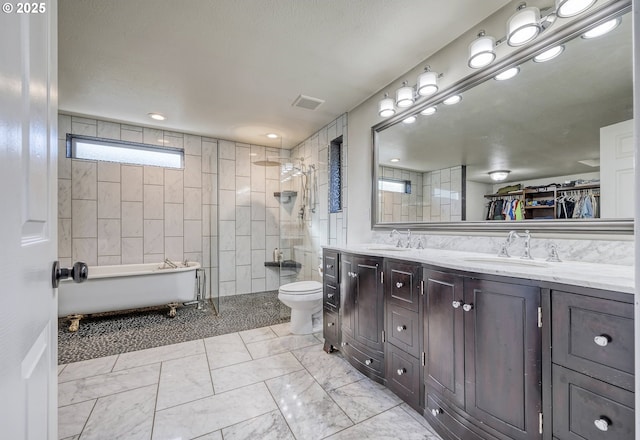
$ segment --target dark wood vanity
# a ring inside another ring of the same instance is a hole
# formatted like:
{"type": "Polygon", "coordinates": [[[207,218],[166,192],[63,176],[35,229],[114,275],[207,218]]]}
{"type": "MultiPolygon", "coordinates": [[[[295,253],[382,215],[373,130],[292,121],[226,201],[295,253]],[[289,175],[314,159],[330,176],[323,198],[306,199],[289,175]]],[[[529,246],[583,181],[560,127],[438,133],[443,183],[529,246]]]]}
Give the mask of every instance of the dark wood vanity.
{"type": "Polygon", "coordinates": [[[444,439],[510,440],[538,439],[561,440],[634,439],[634,392],[633,294],[450,269],[408,260],[324,249],[324,334],[326,351],[340,350],[348,361],[362,373],[386,386],[423,415],[444,439]]]}

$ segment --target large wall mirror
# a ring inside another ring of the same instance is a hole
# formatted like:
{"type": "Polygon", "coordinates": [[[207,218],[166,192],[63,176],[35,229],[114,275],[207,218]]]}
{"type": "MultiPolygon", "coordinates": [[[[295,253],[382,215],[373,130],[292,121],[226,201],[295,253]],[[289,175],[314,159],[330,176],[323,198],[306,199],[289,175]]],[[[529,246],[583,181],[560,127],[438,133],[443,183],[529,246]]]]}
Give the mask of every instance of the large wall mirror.
{"type": "Polygon", "coordinates": [[[374,153],[372,217],[374,227],[407,227],[440,230],[498,231],[517,228],[555,232],[573,232],[603,234],[632,234],[634,191],[632,20],[629,2],[613,2],[590,16],[577,20],[556,33],[551,32],[537,43],[462,81],[425,102],[373,127],[374,153]],[[584,38],[585,32],[614,17],[620,22],[611,32],[596,38],[584,38]],[[532,58],[559,44],[562,50],[559,56],[544,62],[532,58]],[[507,80],[495,80],[496,75],[512,67],[517,68],[517,75],[507,80]],[[463,99],[455,105],[445,105],[442,101],[453,94],[459,94],[463,99]],[[414,123],[402,122],[409,114],[418,116],[414,123]],[[435,106],[437,111],[429,116],[420,112],[435,106]]]}

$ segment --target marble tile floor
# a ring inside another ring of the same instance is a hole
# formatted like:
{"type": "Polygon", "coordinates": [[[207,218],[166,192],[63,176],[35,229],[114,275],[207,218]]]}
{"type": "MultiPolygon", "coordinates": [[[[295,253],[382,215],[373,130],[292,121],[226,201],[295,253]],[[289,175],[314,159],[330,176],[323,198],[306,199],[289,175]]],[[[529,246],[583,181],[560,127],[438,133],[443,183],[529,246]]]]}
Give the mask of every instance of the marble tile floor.
{"type": "Polygon", "coordinates": [[[425,420],[386,388],[368,379],[348,364],[339,353],[327,354],[322,350],[321,335],[294,335],[289,332],[289,324],[285,323],[191,341],[58,365],[59,439],[72,440],[168,439],[233,440],[387,439],[418,440],[440,440],[425,420]]]}

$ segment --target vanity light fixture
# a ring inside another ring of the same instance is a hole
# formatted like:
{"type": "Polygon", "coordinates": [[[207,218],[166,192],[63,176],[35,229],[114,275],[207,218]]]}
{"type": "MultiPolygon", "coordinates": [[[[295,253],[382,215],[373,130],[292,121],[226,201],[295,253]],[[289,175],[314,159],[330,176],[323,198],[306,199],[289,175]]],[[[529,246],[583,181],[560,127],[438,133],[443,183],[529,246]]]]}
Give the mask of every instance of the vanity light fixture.
{"type": "Polygon", "coordinates": [[[404,119],[403,120],[402,122],[406,124],[411,124],[415,122],[416,122],[417,119],[415,115],[411,115],[404,119]]]}
{"type": "Polygon", "coordinates": [[[535,7],[527,7],[526,3],[522,3],[508,21],[507,26],[507,44],[514,47],[521,46],[535,39],[541,31],[540,20],[540,10],[535,7]]]}
{"type": "Polygon", "coordinates": [[[158,121],[162,121],[166,120],[166,117],[163,115],[159,113],[150,112],[152,113],[148,113],[148,116],[153,119],[158,121]]]}
{"type": "Polygon", "coordinates": [[[502,81],[510,79],[514,77],[520,72],[520,68],[518,67],[512,67],[500,73],[494,77],[495,80],[502,81]]]}
{"type": "Polygon", "coordinates": [[[478,38],[469,45],[469,53],[468,66],[475,69],[484,67],[492,63],[496,59],[496,54],[494,50],[496,43],[495,38],[491,36],[487,36],[484,30],[481,30],[478,34],[478,38]]]}
{"type": "Polygon", "coordinates": [[[496,182],[505,180],[508,176],[510,172],[510,170],[496,170],[488,173],[491,179],[496,182]]]}
{"type": "Polygon", "coordinates": [[[462,99],[461,95],[454,95],[447,98],[443,101],[443,104],[448,105],[453,105],[459,103],[462,99]]]}
{"type": "Polygon", "coordinates": [[[555,0],[555,7],[557,16],[563,18],[572,17],[578,15],[593,6],[596,0],[555,0]]]}
{"type": "Polygon", "coordinates": [[[437,112],[437,108],[434,106],[433,106],[425,109],[420,112],[421,115],[427,116],[435,114],[437,112]]]}
{"type": "Polygon", "coordinates": [[[533,58],[533,62],[540,63],[545,62],[553,59],[561,54],[564,50],[564,45],[558,45],[544,51],[533,58]]]}
{"type": "Polygon", "coordinates": [[[407,81],[403,81],[401,89],[400,87],[396,92],[396,106],[400,108],[404,108],[409,107],[414,104],[415,100],[415,96],[413,87],[409,86],[407,81]]]}
{"type": "Polygon", "coordinates": [[[378,111],[379,116],[384,117],[388,117],[393,116],[396,112],[393,99],[388,97],[388,93],[385,93],[384,98],[379,102],[378,111]]]}
{"type": "Polygon", "coordinates": [[[437,81],[439,77],[437,73],[430,70],[430,66],[426,66],[424,73],[418,76],[417,84],[416,88],[417,92],[420,96],[430,96],[436,93],[438,89],[437,81]]]}
{"type": "Polygon", "coordinates": [[[603,23],[584,33],[581,37],[585,39],[589,39],[599,37],[608,33],[615,29],[621,23],[621,17],[616,18],[612,19],[603,23]]]}

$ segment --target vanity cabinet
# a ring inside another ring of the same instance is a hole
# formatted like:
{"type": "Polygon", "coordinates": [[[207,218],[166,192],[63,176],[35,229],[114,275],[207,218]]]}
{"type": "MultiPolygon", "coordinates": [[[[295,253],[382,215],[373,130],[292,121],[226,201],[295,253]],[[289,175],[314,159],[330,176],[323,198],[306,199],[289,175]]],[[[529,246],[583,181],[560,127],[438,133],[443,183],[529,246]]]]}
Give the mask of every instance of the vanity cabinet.
{"type": "Polygon", "coordinates": [[[585,440],[608,438],[619,440],[634,439],[634,336],[633,303],[628,298],[606,292],[584,290],[578,293],[559,290],[551,290],[552,332],[553,436],[559,440],[585,440]]]}
{"type": "Polygon", "coordinates": [[[340,299],[339,280],[340,258],[340,254],[336,252],[325,250],[323,254],[323,326],[324,350],[329,353],[340,346],[341,340],[341,335],[339,315],[340,299]]]}
{"type": "Polygon", "coordinates": [[[420,411],[420,377],[421,367],[419,358],[421,353],[420,344],[420,332],[421,322],[420,318],[422,289],[422,268],[420,264],[391,260],[385,260],[384,269],[384,286],[386,323],[385,338],[387,343],[385,349],[386,376],[387,386],[416,410],[420,411]]]}
{"type": "Polygon", "coordinates": [[[542,411],[541,367],[542,347],[541,329],[537,326],[540,303],[540,289],[535,286],[492,281],[462,276],[453,273],[425,270],[424,275],[425,285],[423,339],[425,354],[424,376],[425,390],[425,417],[435,426],[439,426],[453,438],[512,439],[533,439],[542,437],[539,431],[539,418],[542,411]]]}
{"type": "Polygon", "coordinates": [[[365,375],[379,382],[384,383],[384,346],[383,342],[384,316],[384,299],[382,289],[382,258],[358,256],[343,253],[340,257],[341,261],[340,278],[340,317],[342,333],[341,348],[348,360],[365,375]]]}

